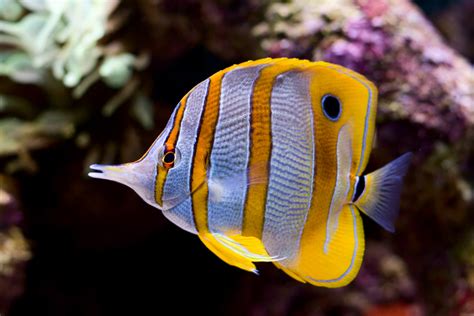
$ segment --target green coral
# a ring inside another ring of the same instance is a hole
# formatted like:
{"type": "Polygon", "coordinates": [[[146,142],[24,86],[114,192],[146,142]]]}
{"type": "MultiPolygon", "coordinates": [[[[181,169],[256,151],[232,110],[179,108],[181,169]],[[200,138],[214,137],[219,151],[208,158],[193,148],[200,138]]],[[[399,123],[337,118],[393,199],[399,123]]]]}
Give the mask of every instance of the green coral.
{"type": "Polygon", "coordinates": [[[15,0],[0,0],[0,18],[4,20],[13,21],[17,20],[22,14],[23,12],[23,7],[15,0]]]}
{"type": "MultiPolygon", "coordinates": [[[[28,57],[30,65],[39,72],[51,70],[55,78],[62,81],[66,87],[73,87],[91,73],[105,53],[97,43],[107,33],[108,17],[117,5],[119,1],[101,1],[87,0],[81,1],[63,0],[61,1],[46,1],[42,2],[24,1],[18,3],[9,1],[1,7],[2,11],[7,7],[12,7],[14,3],[18,6],[24,5],[28,12],[17,22],[5,20],[0,22],[0,44],[12,46],[14,51],[9,53],[28,57]]],[[[10,57],[3,66],[15,70],[11,65],[10,57]]],[[[9,74],[15,74],[11,70],[9,74]]],[[[123,61],[129,63],[128,59],[123,61]]]]}
{"type": "Polygon", "coordinates": [[[135,74],[148,64],[147,53],[133,54],[134,47],[127,47],[122,39],[111,41],[108,37],[120,27],[123,20],[113,18],[118,10],[119,0],[57,0],[34,1],[30,0],[0,0],[0,115],[0,156],[11,156],[17,153],[48,146],[59,141],[73,137],[81,131],[77,126],[95,114],[97,107],[104,116],[110,116],[125,102],[130,100],[131,104],[130,116],[136,119],[148,130],[153,124],[151,107],[143,105],[149,103],[139,86],[140,80],[135,74]],[[87,95],[94,85],[102,87],[99,95],[108,97],[97,105],[93,94],[87,95]],[[30,93],[18,93],[22,87],[29,87],[30,93]],[[132,50],[127,52],[126,47],[132,50]],[[143,119],[148,115],[149,119],[143,119]]]}

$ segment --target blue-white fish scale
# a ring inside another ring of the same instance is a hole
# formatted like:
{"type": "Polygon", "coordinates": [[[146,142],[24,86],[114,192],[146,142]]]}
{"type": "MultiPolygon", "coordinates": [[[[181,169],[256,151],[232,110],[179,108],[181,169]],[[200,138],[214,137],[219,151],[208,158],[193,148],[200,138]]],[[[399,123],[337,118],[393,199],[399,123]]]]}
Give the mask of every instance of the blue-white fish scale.
{"type": "Polygon", "coordinates": [[[303,73],[295,72],[287,72],[278,76],[272,91],[271,102],[272,152],[271,156],[269,182],[263,234],[263,240],[269,254],[273,256],[286,257],[286,260],[291,260],[299,248],[299,242],[311,201],[313,181],[314,164],[315,158],[312,108],[309,90],[310,78],[303,73]]]}
{"type": "Polygon", "coordinates": [[[237,233],[241,233],[243,212],[247,187],[247,170],[249,155],[250,112],[253,87],[262,67],[253,67],[232,70],[225,75],[222,82],[219,114],[210,159],[209,183],[219,186],[223,189],[222,195],[208,200],[208,219],[210,232],[222,232],[231,231],[237,233]]]}

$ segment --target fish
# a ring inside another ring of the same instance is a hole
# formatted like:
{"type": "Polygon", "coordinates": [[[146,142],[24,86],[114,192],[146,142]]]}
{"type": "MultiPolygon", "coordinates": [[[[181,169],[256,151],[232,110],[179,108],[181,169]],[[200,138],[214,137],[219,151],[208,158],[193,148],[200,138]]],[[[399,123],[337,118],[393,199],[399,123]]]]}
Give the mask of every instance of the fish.
{"type": "Polygon", "coordinates": [[[321,61],[311,61],[292,58],[264,58],[231,66],[214,74],[191,89],[176,106],[166,126],[145,154],[138,161],[117,165],[91,165],[90,177],[114,181],[130,187],[147,203],[163,212],[165,217],[181,228],[198,236],[205,246],[225,263],[257,274],[256,262],[270,262],[296,280],[318,286],[331,288],[345,286],[357,276],[362,263],[365,245],[363,224],[360,213],[364,214],[388,231],[393,232],[398,214],[403,178],[407,172],[412,155],[409,151],[380,169],[364,174],[374,142],[378,92],[374,84],[361,74],[339,65],[321,61]]]}

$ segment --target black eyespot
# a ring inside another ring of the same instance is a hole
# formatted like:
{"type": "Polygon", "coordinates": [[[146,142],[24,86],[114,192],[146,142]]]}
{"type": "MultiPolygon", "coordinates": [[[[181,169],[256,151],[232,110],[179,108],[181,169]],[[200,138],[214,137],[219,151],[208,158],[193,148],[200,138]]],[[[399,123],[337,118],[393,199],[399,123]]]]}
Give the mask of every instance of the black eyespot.
{"type": "Polygon", "coordinates": [[[166,153],[165,154],[162,159],[162,160],[164,164],[170,164],[174,163],[175,159],[175,153],[171,151],[170,151],[166,153]]]}
{"type": "Polygon", "coordinates": [[[336,121],[339,119],[341,112],[341,103],[339,99],[333,95],[327,94],[328,95],[324,95],[321,102],[323,111],[326,117],[332,121],[336,121]]]}
{"type": "Polygon", "coordinates": [[[357,181],[353,198],[353,202],[356,202],[363,192],[365,188],[365,176],[359,176],[361,177],[357,177],[357,181]]]}

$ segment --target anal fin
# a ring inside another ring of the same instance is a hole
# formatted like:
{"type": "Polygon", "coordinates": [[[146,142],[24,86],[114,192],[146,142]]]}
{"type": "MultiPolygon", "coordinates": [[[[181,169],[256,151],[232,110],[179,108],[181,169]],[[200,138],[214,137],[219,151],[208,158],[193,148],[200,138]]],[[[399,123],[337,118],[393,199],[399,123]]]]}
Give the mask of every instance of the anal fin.
{"type": "Polygon", "coordinates": [[[298,281],[304,283],[306,283],[306,280],[305,280],[301,277],[295,272],[286,267],[278,262],[274,262],[274,265],[278,268],[282,270],[284,272],[289,276],[298,281]]]}
{"type": "Polygon", "coordinates": [[[280,260],[279,258],[269,256],[262,242],[258,238],[238,235],[228,236],[217,233],[205,233],[203,234],[199,234],[199,237],[206,246],[209,249],[222,260],[230,265],[235,266],[244,270],[256,273],[258,272],[253,262],[270,262],[280,260]]]}

